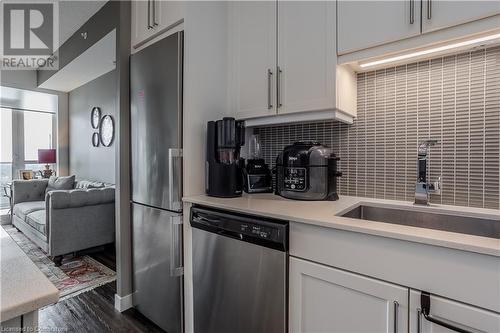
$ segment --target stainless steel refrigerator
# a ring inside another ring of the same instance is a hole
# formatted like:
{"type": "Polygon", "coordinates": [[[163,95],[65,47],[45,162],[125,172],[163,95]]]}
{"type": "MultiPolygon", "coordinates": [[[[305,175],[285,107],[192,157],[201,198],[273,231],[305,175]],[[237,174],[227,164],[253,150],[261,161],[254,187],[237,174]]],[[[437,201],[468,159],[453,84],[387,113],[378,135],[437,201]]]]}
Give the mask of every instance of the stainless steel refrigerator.
{"type": "Polygon", "coordinates": [[[182,86],[183,60],[183,34],[180,32],[163,39],[132,55],[130,62],[131,135],[132,208],[133,298],[135,308],[163,329],[169,333],[183,332],[183,318],[182,287],[183,283],[182,250],[182,86]]]}

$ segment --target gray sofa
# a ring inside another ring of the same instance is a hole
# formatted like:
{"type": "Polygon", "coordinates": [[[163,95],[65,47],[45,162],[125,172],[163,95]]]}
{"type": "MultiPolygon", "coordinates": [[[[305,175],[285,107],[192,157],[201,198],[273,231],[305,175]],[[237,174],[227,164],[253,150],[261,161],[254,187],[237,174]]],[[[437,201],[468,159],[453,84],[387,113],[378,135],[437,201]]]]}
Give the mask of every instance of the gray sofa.
{"type": "Polygon", "coordinates": [[[57,266],[61,264],[62,255],[114,242],[115,238],[115,187],[107,184],[84,181],[75,181],[75,189],[69,190],[54,190],[46,193],[48,182],[47,178],[36,180],[14,180],[12,186],[12,224],[52,257],[57,266]]]}

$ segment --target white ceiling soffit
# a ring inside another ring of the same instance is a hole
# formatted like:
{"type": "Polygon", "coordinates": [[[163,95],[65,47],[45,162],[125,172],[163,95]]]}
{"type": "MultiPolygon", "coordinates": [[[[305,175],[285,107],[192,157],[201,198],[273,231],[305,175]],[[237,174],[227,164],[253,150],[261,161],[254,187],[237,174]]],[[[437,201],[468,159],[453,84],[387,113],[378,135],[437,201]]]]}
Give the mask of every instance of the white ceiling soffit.
{"type": "Polygon", "coordinates": [[[39,88],[50,89],[58,91],[69,92],[115,69],[116,51],[116,30],[113,30],[68,64],[62,68],[47,80],[39,86],[39,88]]]}
{"type": "Polygon", "coordinates": [[[76,0],[57,0],[59,4],[59,46],[64,44],[84,23],[102,8],[102,6],[108,1],[76,0]]]}
{"type": "Polygon", "coordinates": [[[56,112],[58,108],[58,96],[56,95],[8,87],[0,86],[0,105],[1,107],[17,109],[38,111],[43,112],[56,112]]]}

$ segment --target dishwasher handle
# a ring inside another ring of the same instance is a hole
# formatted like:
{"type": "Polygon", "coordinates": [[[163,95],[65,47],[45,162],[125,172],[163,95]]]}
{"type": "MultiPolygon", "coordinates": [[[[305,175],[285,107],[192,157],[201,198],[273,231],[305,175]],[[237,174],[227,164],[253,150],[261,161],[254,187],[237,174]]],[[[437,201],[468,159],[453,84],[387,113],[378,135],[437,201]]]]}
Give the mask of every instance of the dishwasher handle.
{"type": "Polygon", "coordinates": [[[191,221],[200,224],[207,226],[215,227],[216,228],[220,226],[221,220],[215,216],[213,215],[204,214],[204,213],[197,211],[193,211],[191,215],[191,221]]]}
{"type": "Polygon", "coordinates": [[[205,231],[234,238],[243,241],[283,251],[288,251],[288,222],[284,221],[266,218],[259,218],[248,215],[237,214],[235,213],[195,206],[191,208],[190,219],[190,223],[193,228],[201,229],[205,231]]]}

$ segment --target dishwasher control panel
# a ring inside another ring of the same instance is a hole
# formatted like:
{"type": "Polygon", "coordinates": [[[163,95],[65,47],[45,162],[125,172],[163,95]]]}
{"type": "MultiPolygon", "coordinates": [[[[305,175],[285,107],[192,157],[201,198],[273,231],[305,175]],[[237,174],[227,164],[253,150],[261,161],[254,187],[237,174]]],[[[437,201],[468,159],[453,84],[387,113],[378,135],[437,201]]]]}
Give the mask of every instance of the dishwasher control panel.
{"type": "Polygon", "coordinates": [[[202,207],[193,207],[191,210],[191,224],[192,226],[223,235],[239,239],[244,241],[255,242],[259,244],[269,244],[270,247],[281,249],[287,249],[288,245],[288,222],[269,218],[264,218],[226,212],[218,210],[214,210],[202,207]]]}
{"type": "Polygon", "coordinates": [[[240,232],[255,237],[261,238],[263,239],[278,240],[279,235],[279,231],[275,228],[247,223],[243,223],[241,224],[240,225],[240,232]]]}

